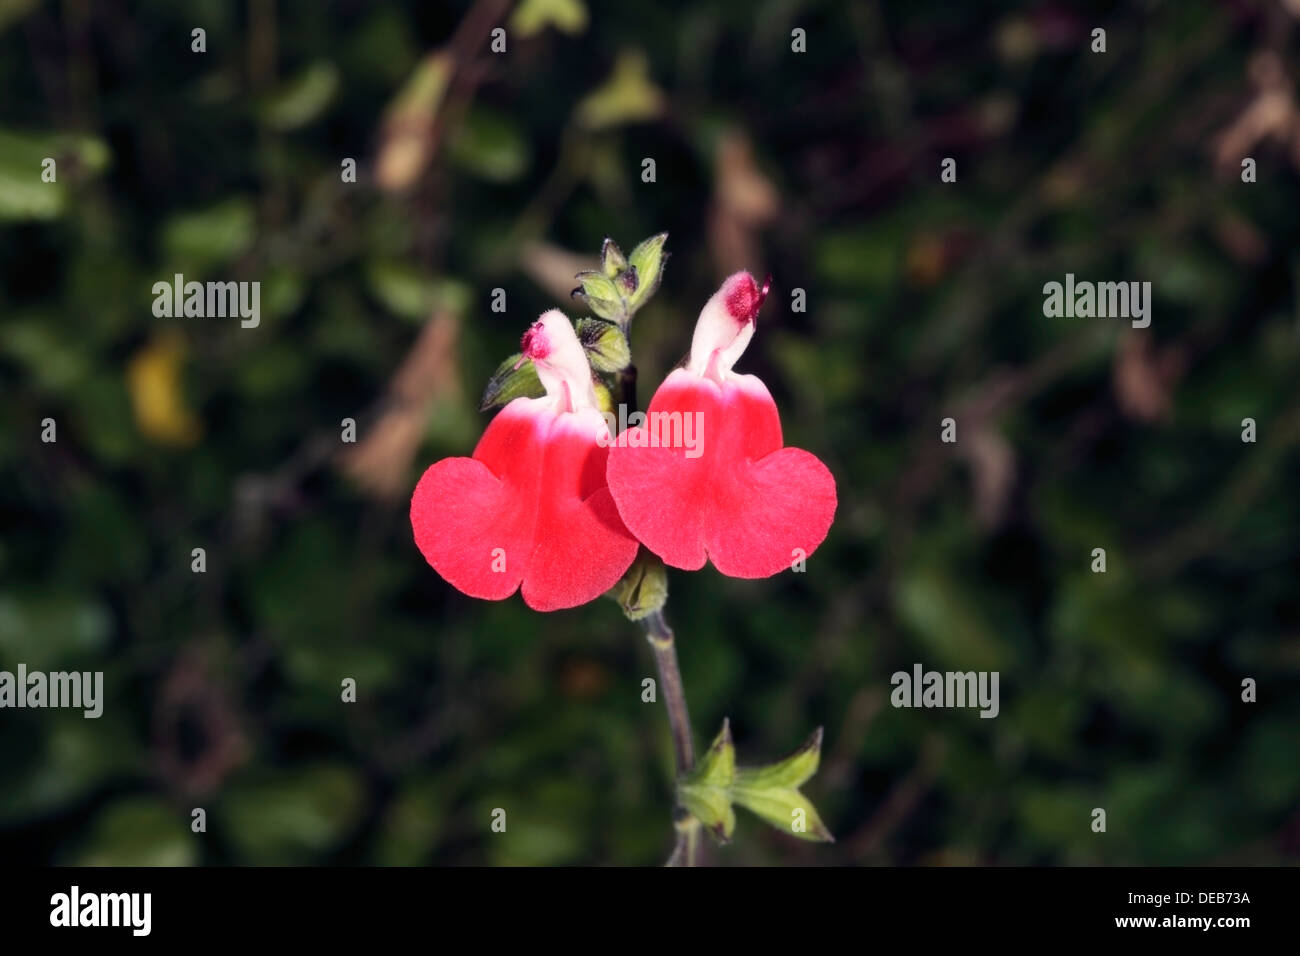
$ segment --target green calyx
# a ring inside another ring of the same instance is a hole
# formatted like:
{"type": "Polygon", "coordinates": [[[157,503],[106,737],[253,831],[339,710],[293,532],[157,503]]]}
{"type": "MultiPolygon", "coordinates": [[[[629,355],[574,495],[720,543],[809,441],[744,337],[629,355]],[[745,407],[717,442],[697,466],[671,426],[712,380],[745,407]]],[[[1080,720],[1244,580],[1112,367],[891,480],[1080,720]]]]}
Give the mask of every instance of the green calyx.
{"type": "Polygon", "coordinates": [[[639,621],[664,607],[668,593],[667,573],[664,564],[649,551],[642,549],[627,572],[607,595],[616,601],[630,621],[639,621]]]}
{"type": "Polygon", "coordinates": [[[624,331],[637,310],[643,306],[658,288],[668,256],[664,249],[668,236],[666,232],[650,237],[639,244],[626,256],[612,238],[606,238],[602,247],[600,269],[581,272],[576,277],[581,285],[572,292],[573,298],[583,301],[597,317],[616,324],[624,331]]]}

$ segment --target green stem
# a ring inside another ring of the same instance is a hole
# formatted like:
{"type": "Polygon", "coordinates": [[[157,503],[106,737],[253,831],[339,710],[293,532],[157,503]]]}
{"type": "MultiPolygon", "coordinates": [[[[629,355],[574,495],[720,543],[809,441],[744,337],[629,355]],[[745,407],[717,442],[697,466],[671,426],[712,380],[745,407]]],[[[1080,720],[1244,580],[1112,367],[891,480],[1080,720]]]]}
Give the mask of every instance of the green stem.
{"type": "MultiPolygon", "coordinates": [[[[684,689],[676,652],[674,635],[661,610],[656,610],[641,621],[655,656],[661,690],[668,715],[674,750],[676,773],[678,780],[695,766],[691,727],[684,689]]],[[[675,815],[674,825],[677,833],[676,846],[667,864],[693,866],[697,864],[699,823],[678,805],[675,815]]]]}

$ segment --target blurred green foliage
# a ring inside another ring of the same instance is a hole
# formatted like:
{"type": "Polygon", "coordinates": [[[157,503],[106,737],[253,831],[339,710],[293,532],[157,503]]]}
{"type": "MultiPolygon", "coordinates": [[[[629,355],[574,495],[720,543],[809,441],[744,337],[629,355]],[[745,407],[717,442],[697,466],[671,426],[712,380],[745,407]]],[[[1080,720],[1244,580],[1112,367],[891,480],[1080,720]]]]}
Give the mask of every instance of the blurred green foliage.
{"type": "Polygon", "coordinates": [[[104,670],[107,701],[99,721],[66,711],[0,712],[0,860],[106,864],[303,863],[458,864],[660,863],[671,845],[671,752],[662,708],[640,702],[651,655],[612,600],[551,615],[463,598],[424,564],[412,543],[403,498],[428,462],[473,448],[481,390],[531,320],[566,297],[608,234],[625,244],[667,229],[672,256],[661,288],[631,329],[642,399],[686,352],[695,314],[728,271],[773,272],[776,288],[740,370],[760,373],[780,402],[787,439],[827,460],[841,487],[837,524],[804,573],[755,582],[672,572],[669,602],[698,741],[729,716],[738,751],[752,764],[780,756],[825,724],[821,771],[805,786],[838,843],[804,845],[744,815],[720,863],[1280,863],[1300,854],[1300,670],[1297,237],[1296,24],[1281,4],[1261,2],[992,3],[662,2],[384,3],[10,3],[0,3],[0,668],[104,670]],[[1113,320],[1044,319],[1040,287],[1064,276],[1154,283],[1154,322],[1146,335],[1113,320]],[[891,708],[889,676],[913,666],[1001,671],[1001,716],[891,708]],[[180,271],[187,279],[262,282],[262,320],[154,318],[151,287],[180,271]],[[356,453],[338,442],[344,417],[358,421],[356,453]],[[1258,183],[1241,183],[1240,156],[1258,159],[1258,183]],[[943,156],[957,158],[957,184],[938,181],[943,156]],[[1107,53],[1088,51],[1093,26],[1108,29],[1107,53]],[[938,442],[945,416],[958,420],[957,445],[938,442]],[[490,53],[489,30],[505,25],[507,52],[490,53]],[[1107,809],[1108,833],[1091,832],[1091,808],[1107,809]],[[1240,701],[1242,678],[1258,680],[1258,703],[1240,701]],[[1107,574],[1089,572],[1095,547],[1107,549],[1107,574]],[[357,680],[357,703],[339,701],[343,677],[357,680]],[[1240,441],[1242,418],[1257,420],[1258,443],[1240,441]],[[192,808],[207,810],[207,833],[190,832],[192,808]],[[490,832],[494,808],[508,811],[507,833],[490,832]],[[806,30],[808,53],[791,52],[793,28],[806,30]],[[44,418],[57,421],[58,442],[41,443],[44,418]],[[57,181],[41,182],[43,158],[57,159],[57,181]],[[206,548],[206,572],[190,572],[194,547],[206,548]],[[206,53],[191,52],[193,28],[206,29],[206,53]]]}

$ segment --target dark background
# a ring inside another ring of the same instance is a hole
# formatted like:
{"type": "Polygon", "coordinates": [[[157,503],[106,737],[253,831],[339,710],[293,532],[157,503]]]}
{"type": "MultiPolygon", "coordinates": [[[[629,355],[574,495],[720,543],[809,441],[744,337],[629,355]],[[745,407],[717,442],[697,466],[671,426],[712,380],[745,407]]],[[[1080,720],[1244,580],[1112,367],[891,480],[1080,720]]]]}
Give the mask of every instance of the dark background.
{"type": "Polygon", "coordinates": [[[742,813],[735,845],[710,853],[719,864],[1293,864],[1300,853],[1298,546],[1299,413],[1297,2],[664,2],[439,3],[0,1],[0,668],[103,670],[107,700],[100,720],[55,710],[0,712],[0,860],[66,863],[658,864],[671,848],[671,752],[663,708],[639,699],[653,666],[646,643],[610,600],[548,615],[462,597],[426,566],[412,543],[405,505],[420,471],[439,456],[468,454],[486,421],[477,401],[490,373],[544,308],[582,314],[566,295],[607,234],[627,248],[660,229],[671,232],[664,284],[632,329],[643,399],[687,350],[696,313],[725,274],[774,274],[774,292],[739,370],[761,374],[780,403],[787,440],[826,460],[840,485],[837,522],[805,572],[756,582],[672,571],[669,605],[699,743],[729,715],[742,762],[771,759],[826,726],[822,768],[805,789],[839,842],[804,845],[742,813]],[[919,662],[928,668],[1001,672],[1001,714],[891,708],[889,675],[919,662]],[[228,318],[155,319],[151,287],[173,276],[262,282],[260,328],[228,318]],[[1153,323],[1043,317],[1043,283],[1077,278],[1153,282],[1153,323]],[[507,53],[489,53],[488,31],[507,27],[507,53]],[[939,443],[943,417],[958,419],[957,445],[939,443]],[[208,833],[190,833],[190,808],[207,809],[208,833]],[[39,181],[44,156],[58,157],[58,183],[39,181]],[[942,157],[957,158],[957,184],[939,182],[942,157]],[[357,679],[358,703],[340,703],[341,678],[357,679]],[[358,420],[358,444],[339,442],[344,417],[358,420]],[[342,158],[358,160],[358,183],[340,183],[342,158]],[[1240,181],[1241,157],[1257,159],[1258,183],[1240,181]],[[1107,574],[1089,572],[1094,547],[1107,549],[1107,574]],[[207,573],[190,572],[193,547],[207,548],[207,573]],[[1242,678],[1258,680],[1258,703],[1241,702],[1242,678]],[[1107,809],[1107,833],[1091,832],[1091,808],[1107,809]],[[508,810],[507,833],[489,831],[494,807],[508,810]],[[57,420],[58,443],[39,441],[43,418],[57,420]],[[792,28],[807,30],[807,53],[791,53],[792,28]],[[1257,421],[1258,443],[1241,442],[1242,418],[1257,421]],[[1108,30],[1105,54],[1088,49],[1096,26],[1108,30]],[[207,53],[191,52],[192,28],[207,30],[207,53]],[[657,182],[640,181],[642,158],[656,159],[657,182]],[[792,289],[806,290],[807,312],[790,311],[792,289]]]}

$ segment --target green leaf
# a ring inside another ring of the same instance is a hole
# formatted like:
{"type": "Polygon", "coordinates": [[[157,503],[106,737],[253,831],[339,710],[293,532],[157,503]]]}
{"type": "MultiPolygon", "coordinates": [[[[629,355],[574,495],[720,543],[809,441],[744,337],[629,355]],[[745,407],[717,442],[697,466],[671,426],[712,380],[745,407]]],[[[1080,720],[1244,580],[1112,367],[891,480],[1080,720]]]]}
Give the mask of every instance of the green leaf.
{"type": "Polygon", "coordinates": [[[585,98],[577,107],[576,116],[579,123],[589,129],[607,128],[654,119],[662,113],[666,100],[661,90],[654,84],[649,75],[649,64],[646,55],[640,51],[625,51],[618,56],[609,79],[585,98]]]}
{"type": "Polygon", "coordinates": [[[246,252],[254,242],[256,231],[256,215],[253,200],[241,196],[228,199],[202,209],[175,215],[166,222],[163,231],[163,244],[169,260],[178,271],[185,268],[200,269],[229,262],[246,252]]]}
{"type": "Polygon", "coordinates": [[[507,117],[481,109],[474,109],[459,126],[448,144],[448,156],[460,169],[491,182],[508,182],[519,178],[528,168],[530,157],[529,143],[513,122],[507,117]]]}
{"type": "Polygon", "coordinates": [[[762,790],[770,788],[797,788],[813,776],[819,766],[820,752],[823,736],[823,728],[818,727],[801,747],[788,756],[771,764],[754,768],[742,768],[737,772],[736,784],[752,790],[762,790]]]}
{"type": "Polygon", "coordinates": [[[584,271],[575,275],[581,285],[572,292],[572,297],[586,303],[598,317],[621,323],[627,315],[623,299],[614,280],[597,271],[584,271]]]}
{"type": "Polygon", "coordinates": [[[956,662],[981,670],[1002,670],[1011,655],[1005,638],[989,615],[979,591],[968,586],[939,560],[918,561],[904,571],[895,593],[896,608],[900,618],[916,635],[920,646],[941,663],[956,662]]]}
{"type": "Polygon", "coordinates": [[[64,591],[37,591],[29,587],[25,593],[0,593],[0,659],[7,662],[26,661],[34,669],[56,666],[65,662],[78,660],[105,648],[113,636],[113,619],[108,609],[87,597],[64,591]]]}
{"type": "Polygon", "coordinates": [[[734,832],[735,817],[729,792],[720,788],[681,783],[678,787],[678,800],[710,833],[720,843],[729,842],[734,832]]]}
{"type": "MultiPolygon", "coordinates": [[[[88,799],[95,792],[138,771],[148,758],[129,726],[107,708],[113,705],[106,702],[104,715],[97,719],[85,719],[80,711],[61,711],[43,736],[33,736],[30,759],[11,760],[6,766],[5,786],[0,789],[0,826],[19,828],[24,822],[88,799]]],[[[105,693],[112,702],[111,689],[105,686],[105,693]]],[[[1,654],[0,660],[13,660],[1,654]]]]}
{"type": "Polygon", "coordinates": [[[735,819],[732,807],[732,785],[735,775],[735,753],[728,720],[724,719],[721,730],[692,772],[678,783],[678,800],[696,819],[700,821],[719,842],[728,842],[734,830],[735,819]]]}
{"type": "Polygon", "coordinates": [[[618,324],[601,319],[586,317],[578,320],[575,324],[575,330],[591,365],[598,372],[617,372],[627,367],[631,361],[630,348],[626,336],[618,324]]]}
{"type": "Polygon", "coordinates": [[[523,0],[513,14],[510,22],[511,32],[525,38],[538,34],[549,25],[554,26],[558,31],[572,35],[584,32],[588,23],[588,10],[583,0],[523,0]]]}
{"type": "Polygon", "coordinates": [[[0,33],[11,25],[17,22],[37,8],[40,0],[0,0],[0,33]]]}
{"type": "Polygon", "coordinates": [[[331,62],[323,61],[312,64],[277,91],[264,103],[260,111],[262,122],[270,128],[287,131],[305,126],[320,116],[329,105],[338,90],[340,79],[338,68],[331,62]]]}
{"type": "Polygon", "coordinates": [[[149,797],[124,798],[111,805],[96,817],[89,839],[73,861],[77,866],[146,867],[155,866],[170,867],[194,865],[198,856],[196,840],[188,826],[189,814],[163,801],[149,797]]]}
{"type": "Polygon", "coordinates": [[[669,236],[666,231],[645,240],[636,246],[628,257],[629,268],[635,270],[636,280],[635,288],[627,297],[627,305],[629,313],[633,313],[643,305],[657,289],[662,279],[663,269],[669,256],[663,249],[669,236]]]}
{"type": "Polygon", "coordinates": [[[81,179],[99,172],[108,165],[110,154],[106,143],[93,137],[62,134],[23,134],[0,130],[0,220],[47,219],[55,218],[67,211],[72,186],[81,179]],[[45,182],[42,177],[46,157],[55,160],[55,182],[45,182]]]}
{"type": "Polygon", "coordinates": [[[823,731],[819,727],[800,748],[787,757],[772,764],[755,768],[737,768],[729,721],[724,721],[722,729],[694,770],[679,781],[678,801],[717,837],[724,841],[730,838],[734,822],[733,803],[748,809],[772,825],[801,839],[816,842],[833,842],[833,838],[809,799],[797,787],[808,780],[817,769],[823,731]]]}
{"type": "Polygon", "coordinates": [[[421,776],[403,786],[388,806],[379,825],[376,852],[377,862],[386,866],[414,866],[426,861],[446,823],[447,781],[432,777],[421,776]]]}
{"type": "Polygon", "coordinates": [[[546,393],[531,361],[526,361],[518,365],[523,354],[515,353],[500,364],[489,381],[480,403],[480,411],[485,411],[495,407],[504,405],[519,397],[540,397],[546,393]]]}
{"type": "Polygon", "coordinates": [[[721,730],[688,778],[690,783],[726,789],[732,786],[736,777],[735,751],[729,725],[729,719],[724,718],[721,730]]]}
{"type": "Polygon", "coordinates": [[[298,865],[319,861],[347,835],[364,813],[367,796],[363,780],[353,769],[338,765],[321,765],[306,768],[281,770],[274,775],[266,774],[249,781],[232,784],[224,790],[217,813],[232,844],[241,857],[260,865],[298,865]]]}
{"type": "Polygon", "coordinates": [[[810,800],[795,788],[771,787],[755,790],[741,784],[739,779],[731,792],[734,802],[748,809],[773,826],[798,838],[812,842],[834,842],[834,838],[824,824],[810,800]]]}
{"type": "Polygon", "coordinates": [[[459,280],[431,278],[415,266],[405,262],[389,260],[375,260],[366,265],[365,277],[370,291],[389,311],[403,318],[423,323],[436,308],[446,308],[461,314],[469,308],[471,296],[469,289],[459,280]]]}
{"type": "Polygon", "coordinates": [[[771,764],[753,768],[740,768],[736,773],[732,793],[734,802],[750,810],[774,826],[802,839],[817,842],[833,842],[833,837],[825,826],[810,800],[797,788],[811,778],[818,768],[824,728],[818,727],[802,745],[788,756],[771,764]]]}

